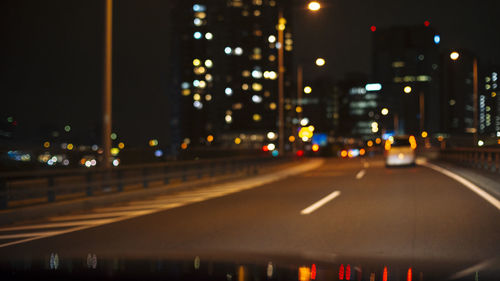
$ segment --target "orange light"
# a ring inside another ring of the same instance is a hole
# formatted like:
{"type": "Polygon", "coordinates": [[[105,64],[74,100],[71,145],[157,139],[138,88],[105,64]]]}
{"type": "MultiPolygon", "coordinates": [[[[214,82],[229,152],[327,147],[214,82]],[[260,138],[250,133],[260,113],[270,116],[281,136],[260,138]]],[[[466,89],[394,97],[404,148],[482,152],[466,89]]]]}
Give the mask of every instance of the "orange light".
{"type": "Polygon", "coordinates": [[[207,137],[207,141],[210,142],[212,142],[214,139],[213,135],[208,135],[207,137]]]}
{"type": "Polygon", "coordinates": [[[386,140],[385,143],[385,150],[388,151],[391,149],[391,142],[390,140],[386,140]]]}
{"type": "Polygon", "coordinates": [[[318,144],[314,144],[312,147],[312,151],[316,152],[319,151],[319,145],[318,144]]]}
{"type": "Polygon", "coordinates": [[[387,267],[384,267],[383,274],[383,281],[387,281],[388,280],[388,276],[387,267]]]}
{"type": "Polygon", "coordinates": [[[369,147],[372,147],[373,145],[373,141],[369,140],[367,143],[368,148],[369,147]]]}
{"type": "Polygon", "coordinates": [[[353,155],[352,151],[348,151],[348,156],[349,158],[353,158],[353,155]]]}
{"type": "Polygon", "coordinates": [[[341,156],[344,158],[347,157],[348,153],[346,150],[342,150],[341,152],[341,156]]]}
{"type": "Polygon", "coordinates": [[[188,146],[186,143],[182,143],[181,146],[181,147],[183,150],[187,149],[187,145],[188,146]]]}
{"type": "Polygon", "coordinates": [[[412,281],[412,270],[410,267],[408,270],[407,277],[407,281],[412,281]]]}
{"type": "Polygon", "coordinates": [[[379,138],[378,138],[375,140],[376,144],[380,144],[381,143],[381,139],[379,138]]]}
{"type": "Polygon", "coordinates": [[[302,266],[304,267],[299,267],[298,276],[298,280],[301,281],[308,281],[310,280],[311,272],[309,267],[308,267],[302,266]]]}
{"type": "Polygon", "coordinates": [[[366,151],[366,150],[362,148],[363,149],[360,149],[359,153],[361,156],[365,155],[366,151]]]}
{"type": "Polygon", "coordinates": [[[416,149],[417,145],[415,137],[412,135],[409,137],[410,144],[412,149],[416,149]]]}

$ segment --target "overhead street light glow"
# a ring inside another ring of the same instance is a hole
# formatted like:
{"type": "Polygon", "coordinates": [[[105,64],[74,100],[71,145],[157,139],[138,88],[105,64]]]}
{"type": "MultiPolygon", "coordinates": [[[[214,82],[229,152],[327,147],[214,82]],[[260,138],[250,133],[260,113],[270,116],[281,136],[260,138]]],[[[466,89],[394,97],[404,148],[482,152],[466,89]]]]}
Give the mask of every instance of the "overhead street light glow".
{"type": "Polygon", "coordinates": [[[365,86],[365,90],[368,91],[378,91],[382,89],[382,85],[379,83],[369,83],[371,84],[366,84],[365,86]]]}
{"type": "Polygon", "coordinates": [[[324,66],[326,62],[325,63],[325,59],[321,58],[317,58],[316,61],[316,65],[322,67],[320,66],[324,66]]]}
{"type": "Polygon", "coordinates": [[[312,11],[317,11],[321,8],[321,4],[319,2],[315,1],[311,1],[308,5],[308,9],[312,11]]]}
{"type": "Polygon", "coordinates": [[[406,86],[405,88],[404,86],[404,92],[408,94],[411,93],[412,89],[410,86],[406,86]]]}
{"type": "Polygon", "coordinates": [[[458,52],[454,51],[455,52],[450,53],[450,58],[455,61],[460,57],[458,56],[460,56],[458,52]]]}

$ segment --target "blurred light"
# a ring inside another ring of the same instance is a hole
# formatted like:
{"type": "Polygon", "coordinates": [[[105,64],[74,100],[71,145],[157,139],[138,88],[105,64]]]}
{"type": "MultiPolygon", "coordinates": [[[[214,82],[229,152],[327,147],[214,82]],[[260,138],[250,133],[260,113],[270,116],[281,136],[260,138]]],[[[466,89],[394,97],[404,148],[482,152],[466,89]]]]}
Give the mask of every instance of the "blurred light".
{"type": "Polygon", "coordinates": [[[206,86],[206,82],[202,80],[200,80],[199,83],[198,87],[199,86],[201,88],[205,88],[206,86]]]}
{"type": "Polygon", "coordinates": [[[311,126],[308,126],[308,130],[311,132],[314,132],[315,128],[313,125],[309,125],[311,126]]]}
{"type": "Polygon", "coordinates": [[[407,274],[407,281],[412,281],[412,270],[413,269],[409,268],[407,274]]]}
{"type": "Polygon", "coordinates": [[[259,114],[253,114],[253,116],[252,117],[255,122],[257,122],[261,120],[261,115],[259,114]]]}
{"type": "Polygon", "coordinates": [[[267,134],[267,138],[271,140],[277,139],[275,138],[277,137],[276,133],[272,132],[268,132],[267,134]]]}
{"type": "Polygon", "coordinates": [[[152,147],[157,146],[159,142],[158,141],[157,139],[151,139],[150,141],[149,139],[149,143],[148,141],[150,147],[152,147]]]}
{"type": "Polygon", "coordinates": [[[304,93],[306,94],[310,94],[312,92],[312,88],[310,86],[306,86],[305,88],[304,86],[304,93]]]}
{"type": "Polygon", "coordinates": [[[193,35],[194,39],[201,39],[202,35],[202,33],[197,31],[197,33],[196,31],[193,35]]]}
{"type": "Polygon", "coordinates": [[[267,145],[268,150],[272,151],[275,150],[276,147],[275,144],[271,143],[267,145]]]}
{"type": "Polygon", "coordinates": [[[205,35],[205,37],[208,41],[209,40],[213,39],[213,34],[209,32],[208,31],[205,35]]]}
{"type": "Polygon", "coordinates": [[[373,145],[373,141],[369,140],[367,143],[368,148],[369,147],[372,147],[373,145]]]}
{"type": "Polygon", "coordinates": [[[212,60],[208,59],[204,61],[206,62],[204,63],[207,68],[211,68],[213,65],[213,64],[212,60]]]}
{"type": "Polygon", "coordinates": [[[111,155],[114,156],[118,155],[120,151],[118,148],[114,147],[115,148],[111,148],[110,151],[111,155]]]}
{"type": "Polygon", "coordinates": [[[382,89],[382,85],[379,83],[369,83],[371,84],[366,84],[365,86],[365,90],[368,91],[378,91],[382,89]]]}
{"type": "Polygon", "coordinates": [[[226,55],[227,54],[228,55],[232,53],[232,49],[229,47],[225,47],[224,51],[226,55]]]}
{"type": "Polygon", "coordinates": [[[416,139],[412,134],[409,138],[409,141],[412,149],[416,149],[417,146],[416,139]]]}
{"type": "Polygon", "coordinates": [[[390,150],[391,148],[391,142],[390,140],[386,140],[385,143],[384,147],[386,151],[390,150]]]}
{"type": "Polygon", "coordinates": [[[405,86],[404,88],[404,92],[408,94],[411,93],[412,89],[410,86],[405,86]]]}
{"type": "Polygon", "coordinates": [[[423,132],[421,134],[422,138],[426,138],[428,135],[429,134],[425,131],[421,131],[423,132]]]}
{"type": "MultiPolygon", "coordinates": [[[[282,31],[285,30],[286,24],[286,19],[284,18],[279,18],[279,20],[278,24],[277,29],[282,31]]],[[[282,46],[280,45],[279,47],[277,43],[276,47],[279,48],[282,46]]]]}
{"type": "Polygon", "coordinates": [[[64,128],[64,129],[66,132],[70,132],[71,130],[71,126],[70,125],[66,125],[64,128]]]}
{"type": "Polygon", "coordinates": [[[258,83],[253,83],[252,85],[252,89],[255,91],[261,91],[263,88],[262,84],[258,83]]]}
{"type": "Polygon", "coordinates": [[[193,100],[199,101],[201,98],[200,94],[197,93],[193,95],[193,100]]]}
{"type": "Polygon", "coordinates": [[[118,145],[119,150],[120,149],[123,149],[125,146],[126,145],[122,142],[121,141],[118,145]]]}
{"type": "Polygon", "coordinates": [[[188,89],[190,86],[188,82],[184,82],[181,84],[181,88],[184,89],[188,89]]]}
{"type": "Polygon", "coordinates": [[[313,144],[312,147],[312,151],[315,152],[319,151],[319,145],[317,144],[313,144]]]}
{"type": "Polygon", "coordinates": [[[196,12],[202,12],[206,10],[206,7],[203,5],[198,4],[194,4],[193,7],[193,11],[196,12]]]}
{"type": "Polygon", "coordinates": [[[374,25],[370,27],[370,30],[373,32],[375,32],[377,28],[376,29],[376,25],[375,27],[374,25]]]}
{"type": "Polygon", "coordinates": [[[311,269],[311,280],[315,280],[316,278],[316,272],[317,274],[316,269],[316,265],[314,264],[312,264],[311,269]]]}
{"type": "Polygon", "coordinates": [[[195,18],[193,22],[195,26],[201,26],[202,24],[202,20],[198,18],[195,18]]]}
{"type": "Polygon", "coordinates": [[[430,23],[427,19],[425,22],[424,20],[424,24],[427,28],[430,24],[430,23]]]}
{"type": "Polygon", "coordinates": [[[241,139],[238,137],[234,139],[234,143],[236,144],[240,144],[241,143],[241,139]]]}
{"type": "MultiPolygon", "coordinates": [[[[341,264],[339,270],[339,280],[344,280],[344,275],[345,273],[344,266],[345,265],[341,264]]],[[[347,154],[347,153],[345,150],[341,152],[346,152],[346,156],[347,154]]],[[[343,157],[345,157],[344,155],[343,157]]]]}
{"type": "Polygon", "coordinates": [[[264,152],[268,152],[269,150],[267,145],[264,145],[262,148],[262,149],[264,152]]]}
{"type": "Polygon", "coordinates": [[[484,145],[484,141],[483,140],[479,140],[477,143],[478,146],[483,146],[484,145]]]}
{"type": "Polygon", "coordinates": [[[49,148],[50,146],[50,142],[47,141],[43,143],[43,147],[45,148],[49,148]]]}
{"type": "Polygon", "coordinates": [[[260,70],[253,70],[251,74],[253,78],[259,79],[262,78],[263,74],[260,70]]]}
{"type": "Polygon", "coordinates": [[[231,115],[226,115],[225,118],[226,123],[231,123],[232,122],[232,118],[231,115]]]}
{"type": "Polygon", "coordinates": [[[385,116],[386,115],[388,115],[389,111],[387,108],[384,108],[381,110],[381,114],[385,116]]]}
{"type": "Polygon", "coordinates": [[[111,133],[110,137],[112,140],[116,140],[117,138],[117,134],[115,133],[111,133]]]}
{"type": "Polygon", "coordinates": [[[309,141],[309,138],[306,136],[304,136],[300,138],[303,140],[301,141],[305,142],[309,141]]]}
{"type": "Polygon", "coordinates": [[[85,163],[85,165],[87,168],[91,167],[92,163],[91,165],[91,161],[87,160],[85,163]]]}
{"type": "Polygon", "coordinates": [[[298,270],[298,280],[301,281],[309,281],[310,279],[310,273],[311,275],[310,269],[309,267],[301,266],[298,270]]]}
{"type": "Polygon", "coordinates": [[[383,281],[387,281],[388,279],[388,272],[387,267],[384,267],[383,273],[383,277],[382,279],[383,281]]]}
{"type": "Polygon", "coordinates": [[[212,95],[208,94],[205,96],[205,100],[207,101],[211,101],[212,99],[212,95]]]}
{"type": "Polygon", "coordinates": [[[273,102],[269,104],[269,108],[272,110],[275,110],[277,107],[276,103],[273,102]]]}
{"type": "Polygon", "coordinates": [[[319,2],[315,1],[311,1],[308,5],[308,9],[312,11],[316,11],[320,10],[321,6],[319,2]]]}
{"type": "Polygon", "coordinates": [[[225,93],[227,96],[231,96],[233,92],[234,91],[230,88],[228,86],[225,90],[225,93]]]}
{"type": "Polygon", "coordinates": [[[193,104],[194,107],[198,109],[202,109],[203,108],[203,104],[199,101],[194,101],[193,104]]]}
{"type": "Polygon", "coordinates": [[[63,161],[63,165],[66,166],[68,166],[70,162],[68,159],[64,159],[63,161]]]}
{"type": "Polygon", "coordinates": [[[193,62],[193,66],[200,66],[201,62],[199,59],[194,59],[193,62]]]}
{"type": "Polygon", "coordinates": [[[90,162],[92,166],[96,166],[97,163],[95,159],[92,159],[90,162]]]}
{"type": "Polygon", "coordinates": [[[450,58],[455,61],[456,60],[458,59],[460,55],[459,54],[459,53],[455,51],[451,53],[450,54],[450,58]]]}
{"type": "Polygon", "coordinates": [[[276,37],[274,35],[270,35],[268,38],[268,42],[271,43],[275,43],[276,41],[276,37]]]}
{"type": "Polygon", "coordinates": [[[288,142],[294,142],[295,141],[295,137],[293,136],[289,136],[288,140],[290,141],[288,142]]]}
{"type": "Polygon", "coordinates": [[[67,145],[67,149],[69,150],[73,150],[74,146],[74,145],[70,143],[67,145]]]}
{"type": "Polygon", "coordinates": [[[186,148],[187,150],[188,144],[184,142],[183,142],[181,145],[181,149],[185,150],[186,148]]]}
{"type": "Polygon", "coordinates": [[[273,157],[277,157],[279,154],[278,150],[274,150],[273,152],[272,150],[272,155],[273,157]]]}
{"type": "Polygon", "coordinates": [[[345,156],[346,158],[348,154],[347,150],[342,150],[341,153],[341,157],[345,158],[345,156]]]}
{"type": "Polygon", "coordinates": [[[378,138],[375,140],[376,144],[380,144],[381,143],[381,139],[379,138],[378,138]]]}
{"type": "Polygon", "coordinates": [[[99,147],[97,147],[99,146],[95,144],[94,145],[93,144],[91,148],[93,151],[97,151],[99,147]]]}
{"type": "Polygon", "coordinates": [[[300,121],[300,125],[305,126],[309,124],[309,119],[308,118],[304,118],[300,121]]]}
{"type": "Polygon", "coordinates": [[[441,40],[440,35],[435,35],[434,38],[434,42],[435,44],[439,44],[441,40]]]}
{"type": "Polygon", "coordinates": [[[298,150],[296,153],[296,154],[298,157],[302,157],[304,155],[304,151],[302,150],[298,150]]]}
{"type": "Polygon", "coordinates": [[[351,274],[351,268],[349,264],[346,266],[345,278],[346,280],[350,280],[351,274]]]}
{"type": "Polygon", "coordinates": [[[114,159],[112,162],[113,166],[116,166],[114,167],[119,166],[120,163],[118,159],[114,159]]]}
{"type": "Polygon", "coordinates": [[[243,54],[243,49],[241,47],[237,47],[234,49],[234,53],[239,56],[243,54]]]}
{"type": "Polygon", "coordinates": [[[8,123],[12,123],[14,120],[15,119],[11,116],[10,115],[7,119],[8,123]]]}
{"type": "Polygon", "coordinates": [[[325,61],[323,58],[317,58],[315,62],[317,66],[321,66],[320,67],[325,65],[326,62],[325,61]]]}
{"type": "Polygon", "coordinates": [[[296,110],[297,113],[301,113],[302,111],[302,107],[301,106],[297,106],[295,110],[296,110]]]}
{"type": "Polygon", "coordinates": [[[362,149],[359,150],[359,154],[362,156],[365,155],[366,151],[366,150],[362,148],[362,149]]]}
{"type": "Polygon", "coordinates": [[[163,155],[163,151],[159,149],[154,152],[155,157],[162,157],[163,155]]]}
{"type": "Polygon", "coordinates": [[[213,135],[208,135],[206,139],[207,139],[208,142],[213,142],[214,138],[213,135]]]}

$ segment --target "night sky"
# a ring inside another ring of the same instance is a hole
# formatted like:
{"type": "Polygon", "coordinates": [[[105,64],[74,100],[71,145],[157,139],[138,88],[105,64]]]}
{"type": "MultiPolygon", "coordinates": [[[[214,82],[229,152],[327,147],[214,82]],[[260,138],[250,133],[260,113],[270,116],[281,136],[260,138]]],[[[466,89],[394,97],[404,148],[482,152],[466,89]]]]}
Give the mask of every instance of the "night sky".
{"type": "MultiPolygon", "coordinates": [[[[61,0],[41,1],[3,0],[0,5],[1,37],[0,89],[2,96],[0,117],[14,116],[19,123],[20,133],[24,141],[38,141],[44,131],[61,130],[65,124],[71,124],[75,135],[93,142],[92,132],[99,132],[101,102],[103,15],[103,0],[61,0]]],[[[428,19],[442,38],[441,48],[466,48],[476,53],[482,62],[500,63],[500,1],[490,0],[473,1],[427,0],[414,1],[396,0],[323,0],[323,9],[314,15],[295,4],[294,13],[296,61],[304,65],[306,80],[325,75],[340,78],[344,73],[355,71],[370,74],[371,24],[381,28],[393,25],[419,25],[428,19]],[[319,56],[327,58],[327,65],[319,70],[313,67],[314,58],[319,56]]],[[[114,43],[114,130],[124,139],[134,144],[144,143],[148,137],[155,135],[166,138],[168,134],[168,119],[167,79],[171,66],[170,62],[171,30],[169,15],[174,1],[154,0],[115,0],[114,43]]],[[[306,1],[295,1],[300,4],[306,1]]]]}

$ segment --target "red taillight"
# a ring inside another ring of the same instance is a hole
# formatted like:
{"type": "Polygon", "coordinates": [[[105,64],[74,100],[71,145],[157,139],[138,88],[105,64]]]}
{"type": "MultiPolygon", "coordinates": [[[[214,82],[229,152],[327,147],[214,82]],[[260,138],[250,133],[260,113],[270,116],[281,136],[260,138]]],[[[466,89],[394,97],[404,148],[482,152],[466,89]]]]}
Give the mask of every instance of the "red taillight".
{"type": "Polygon", "coordinates": [[[412,270],[410,267],[408,270],[407,277],[407,281],[412,281],[412,270]]]}
{"type": "Polygon", "coordinates": [[[268,148],[267,145],[264,145],[262,148],[263,151],[266,152],[270,150],[268,148]]]}
{"type": "Polygon", "coordinates": [[[349,280],[350,280],[351,276],[351,268],[349,264],[348,264],[346,268],[345,276],[346,278],[344,279],[349,280]]]}
{"type": "Polygon", "coordinates": [[[341,264],[339,270],[339,280],[344,280],[344,268],[343,264],[341,264]]]}
{"type": "Polygon", "coordinates": [[[383,281],[387,281],[388,279],[388,274],[387,267],[384,267],[383,274],[383,281]]]}
{"type": "Polygon", "coordinates": [[[304,151],[302,150],[298,150],[296,153],[296,154],[298,157],[302,157],[304,155],[304,151]]]}
{"type": "Polygon", "coordinates": [[[316,265],[314,264],[312,264],[311,269],[311,280],[315,280],[316,278],[316,265]]]}

